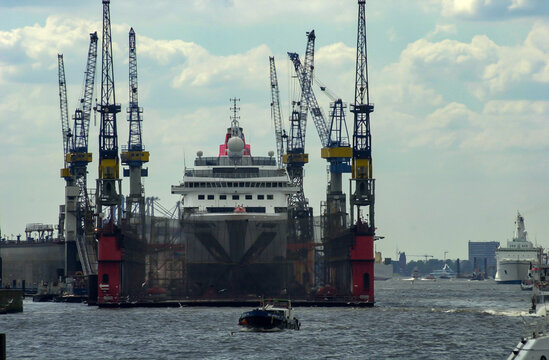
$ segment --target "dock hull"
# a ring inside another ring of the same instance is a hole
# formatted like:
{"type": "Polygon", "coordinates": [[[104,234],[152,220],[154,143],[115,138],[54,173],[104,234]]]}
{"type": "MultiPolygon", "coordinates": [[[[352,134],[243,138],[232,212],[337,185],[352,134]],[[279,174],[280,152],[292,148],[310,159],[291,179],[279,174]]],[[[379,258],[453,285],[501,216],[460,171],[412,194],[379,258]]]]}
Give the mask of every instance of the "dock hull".
{"type": "Polygon", "coordinates": [[[279,295],[287,288],[286,283],[288,272],[288,265],[286,261],[286,244],[287,222],[286,214],[209,214],[202,216],[190,216],[182,221],[185,234],[187,295],[192,297],[213,298],[224,296],[232,296],[263,295],[268,296],[279,295]]]}

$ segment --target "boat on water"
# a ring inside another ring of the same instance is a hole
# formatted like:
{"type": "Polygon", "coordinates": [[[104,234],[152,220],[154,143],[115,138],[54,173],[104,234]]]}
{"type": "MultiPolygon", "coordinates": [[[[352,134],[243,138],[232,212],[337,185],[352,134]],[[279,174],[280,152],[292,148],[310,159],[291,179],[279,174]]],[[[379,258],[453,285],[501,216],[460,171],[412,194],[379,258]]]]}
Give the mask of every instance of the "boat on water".
{"type": "Polygon", "coordinates": [[[294,315],[290,300],[266,300],[268,301],[263,301],[259,307],[250,311],[244,313],[240,316],[238,324],[243,330],[250,331],[266,332],[275,331],[279,331],[287,329],[299,330],[301,325],[299,321],[294,315]]]}
{"type": "Polygon", "coordinates": [[[521,285],[521,290],[528,291],[533,290],[533,281],[528,279],[521,281],[520,287],[521,285]]]}
{"type": "MultiPolygon", "coordinates": [[[[533,290],[534,284],[534,271],[532,267],[533,266],[531,266],[528,272],[526,279],[523,279],[520,284],[521,288],[521,290],[530,291],[528,290],[533,290]]],[[[537,266],[542,266],[540,265],[539,265],[537,266]]]]}
{"type": "Polygon", "coordinates": [[[546,318],[542,322],[535,325],[533,329],[529,329],[526,336],[522,337],[507,359],[510,360],[545,360],[549,359],[549,333],[546,318]]]}
{"type": "Polygon", "coordinates": [[[382,259],[382,253],[375,251],[374,272],[374,280],[387,280],[393,278],[393,266],[391,258],[382,259]]]}
{"type": "Polygon", "coordinates": [[[444,264],[443,268],[438,270],[435,270],[430,273],[431,278],[438,279],[452,279],[456,278],[456,273],[450,268],[448,264],[444,264]]]}
{"type": "Polygon", "coordinates": [[[542,247],[535,247],[531,242],[527,240],[527,232],[525,228],[524,218],[518,211],[515,223],[516,227],[513,239],[507,242],[507,247],[500,246],[495,250],[497,263],[496,270],[495,281],[500,284],[520,284],[527,276],[528,271],[532,264],[536,264],[542,251],[542,247]]]}
{"type": "Polygon", "coordinates": [[[528,289],[523,288],[523,290],[532,290],[530,314],[538,316],[529,324],[525,323],[525,334],[509,356],[507,360],[540,359],[549,359],[549,329],[547,315],[547,309],[549,302],[549,285],[547,282],[549,279],[549,267],[547,254],[540,253],[537,266],[531,267],[527,281],[530,286],[528,289]]]}
{"type": "Polygon", "coordinates": [[[217,156],[205,157],[202,151],[198,151],[192,168],[185,168],[183,178],[179,185],[172,185],[171,193],[181,195],[182,212],[180,218],[185,235],[185,270],[188,287],[187,296],[195,298],[242,297],[251,295],[274,297],[291,290],[296,294],[297,289],[290,289],[286,279],[290,276],[287,263],[288,197],[298,192],[298,187],[292,184],[285,168],[279,168],[272,151],[266,156],[252,156],[251,147],[246,141],[243,129],[239,124],[235,99],[234,112],[217,156]]]}
{"type": "Polygon", "coordinates": [[[419,272],[419,269],[416,267],[415,266],[412,272],[412,279],[419,279],[421,276],[419,272]]]}
{"type": "Polygon", "coordinates": [[[481,281],[485,279],[484,274],[476,269],[475,270],[472,274],[470,280],[477,281],[481,281]]]}
{"type": "MultiPolygon", "coordinates": [[[[530,313],[540,316],[547,316],[547,310],[549,307],[549,268],[548,259],[546,254],[541,254],[538,265],[533,267],[529,272],[530,276],[529,283],[531,283],[531,302],[532,306],[530,310],[530,313]]],[[[524,290],[530,290],[528,289],[523,289],[524,290]]]]}

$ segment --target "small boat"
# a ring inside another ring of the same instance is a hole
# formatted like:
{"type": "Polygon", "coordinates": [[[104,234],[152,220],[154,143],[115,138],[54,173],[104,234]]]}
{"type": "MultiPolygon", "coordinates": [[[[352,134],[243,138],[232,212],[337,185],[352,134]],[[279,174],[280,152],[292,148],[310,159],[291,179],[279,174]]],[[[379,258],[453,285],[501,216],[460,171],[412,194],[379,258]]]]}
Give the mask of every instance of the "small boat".
{"type": "Polygon", "coordinates": [[[528,332],[528,336],[522,337],[520,341],[510,354],[507,359],[510,360],[543,359],[549,359],[549,335],[546,321],[543,321],[540,325],[539,322],[532,331],[528,332]]]}
{"type": "Polygon", "coordinates": [[[280,331],[286,329],[290,329],[299,330],[301,325],[298,319],[294,317],[293,311],[290,300],[263,300],[260,307],[244,313],[240,316],[238,324],[243,330],[263,332],[276,331],[280,331]]]}
{"type": "Polygon", "coordinates": [[[470,279],[471,280],[476,281],[480,281],[485,279],[484,274],[481,272],[477,270],[475,270],[472,275],[470,279]]]}
{"type": "Polygon", "coordinates": [[[413,271],[412,272],[412,279],[419,279],[421,276],[417,267],[414,267],[413,271]]]}
{"type": "Polygon", "coordinates": [[[532,290],[534,286],[533,281],[534,280],[528,279],[524,280],[522,280],[520,286],[521,286],[521,290],[523,290],[527,291],[532,290]]]}

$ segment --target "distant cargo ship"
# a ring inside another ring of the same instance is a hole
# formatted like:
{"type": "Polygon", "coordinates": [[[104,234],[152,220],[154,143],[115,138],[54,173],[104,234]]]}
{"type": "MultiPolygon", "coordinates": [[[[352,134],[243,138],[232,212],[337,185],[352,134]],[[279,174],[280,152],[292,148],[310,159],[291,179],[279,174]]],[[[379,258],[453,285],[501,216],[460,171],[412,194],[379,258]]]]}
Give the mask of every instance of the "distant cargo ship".
{"type": "Polygon", "coordinates": [[[278,296],[282,293],[290,292],[292,285],[287,283],[288,273],[292,271],[287,262],[287,207],[289,195],[297,192],[298,188],[292,184],[286,170],[278,167],[273,152],[268,157],[253,156],[235,114],[226,133],[224,143],[219,146],[218,157],[205,157],[200,150],[194,162],[194,168],[186,168],[181,184],[172,186],[172,193],[182,195],[183,210],[181,219],[184,231],[186,255],[185,264],[187,294],[192,297],[209,298],[224,296],[238,297],[252,295],[278,296]]]}
{"type": "Polygon", "coordinates": [[[526,279],[528,272],[532,264],[537,264],[538,260],[543,249],[539,247],[534,247],[532,243],[527,240],[527,232],[525,229],[524,219],[517,211],[517,217],[515,222],[516,226],[514,238],[507,242],[507,247],[500,246],[496,251],[497,269],[495,277],[495,281],[502,284],[520,284],[522,280],[526,279]]]}

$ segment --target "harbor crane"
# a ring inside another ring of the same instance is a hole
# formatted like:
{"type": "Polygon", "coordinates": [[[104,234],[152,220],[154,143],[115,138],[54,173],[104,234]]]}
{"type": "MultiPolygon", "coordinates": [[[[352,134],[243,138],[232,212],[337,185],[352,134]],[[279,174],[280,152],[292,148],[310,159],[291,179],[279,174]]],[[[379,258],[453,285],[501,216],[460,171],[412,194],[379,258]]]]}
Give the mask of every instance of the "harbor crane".
{"type": "Polygon", "coordinates": [[[354,116],[353,136],[352,173],[350,181],[350,204],[352,231],[354,240],[350,252],[352,284],[352,292],[354,297],[374,301],[374,256],[373,245],[376,231],[374,217],[375,190],[372,169],[371,137],[370,128],[370,114],[375,107],[369,101],[366,40],[366,25],[365,0],[358,0],[358,22],[356,60],[355,95],[354,102],[351,106],[351,112],[354,116]],[[355,209],[357,213],[356,223],[354,216],[355,209]]]}
{"type": "Polygon", "coordinates": [[[62,119],[65,167],[61,171],[61,176],[66,179],[64,221],[59,221],[64,224],[60,231],[65,233],[65,276],[73,275],[81,269],[85,276],[95,272],[97,264],[96,257],[95,242],[93,238],[93,222],[87,190],[87,164],[92,161],[92,154],[88,152],[88,144],[89,124],[91,115],[97,52],[97,33],[90,33],[90,42],[85,72],[85,78],[83,90],[73,117],[73,125],[72,132],[68,119],[68,111],[63,60],[62,55],[57,55],[60,62],[59,71],[60,95],[62,119]],[[80,265],[76,262],[77,255],[80,261],[80,265]]]}
{"type": "Polygon", "coordinates": [[[97,255],[95,239],[93,237],[93,214],[87,189],[87,166],[92,160],[92,155],[88,150],[89,125],[91,116],[97,57],[97,43],[98,39],[97,32],[90,33],[90,41],[85,71],[85,78],[81,96],[73,117],[73,134],[70,154],[66,157],[70,165],[70,172],[74,180],[74,187],[71,191],[70,195],[77,195],[76,203],[74,209],[77,223],[75,237],[76,248],[84,276],[97,273],[97,255]]]}
{"type": "MultiPolygon", "coordinates": [[[[293,64],[294,68],[303,90],[310,114],[314,121],[322,146],[321,157],[326,159],[329,164],[330,179],[327,191],[326,210],[326,225],[325,232],[326,236],[332,236],[340,232],[347,227],[346,220],[346,196],[342,190],[342,174],[351,172],[350,161],[352,154],[347,127],[345,120],[345,105],[341,98],[336,98],[327,90],[326,86],[321,86],[321,90],[325,92],[333,101],[330,106],[330,118],[327,127],[327,122],[315,96],[312,86],[303,87],[304,76],[303,67],[297,53],[288,52],[289,57],[293,64]]],[[[310,67],[314,67],[314,53],[311,53],[310,67]]],[[[309,33],[313,43],[315,39],[314,30],[309,33]]],[[[315,76],[314,80],[318,82],[315,76]]]]}
{"type": "MultiPolygon", "coordinates": [[[[60,172],[61,177],[65,180],[65,204],[61,208],[59,216],[59,230],[60,238],[65,241],[65,251],[70,253],[70,249],[74,247],[75,236],[77,223],[73,205],[76,199],[74,192],[74,179],[71,175],[67,160],[67,156],[70,151],[71,136],[72,136],[69,122],[66,85],[63,54],[58,54],[58,77],[61,121],[63,150],[63,161],[64,165],[60,172]]],[[[65,255],[65,276],[67,276],[67,268],[76,266],[73,263],[67,264],[69,257],[65,255]]]]}
{"type": "Polygon", "coordinates": [[[374,105],[370,103],[369,99],[368,80],[366,34],[365,5],[365,0],[359,0],[356,64],[355,93],[355,98],[350,110],[354,117],[353,144],[352,172],[351,185],[351,222],[354,222],[354,211],[356,207],[357,217],[360,221],[365,220],[364,224],[368,229],[368,233],[375,234],[374,210],[375,196],[375,182],[372,171],[372,150],[370,124],[370,115],[374,110],[374,105]],[[360,212],[363,207],[367,208],[366,214],[360,212]]]}
{"type": "Polygon", "coordinates": [[[119,175],[119,167],[118,144],[116,114],[120,112],[121,108],[120,104],[117,104],[115,99],[114,72],[112,53],[110,10],[110,0],[103,0],[102,64],[101,91],[101,102],[98,108],[100,115],[99,150],[99,176],[97,180],[96,201],[96,219],[98,228],[102,227],[102,220],[106,216],[114,222],[120,220],[121,216],[121,181],[119,175]],[[109,214],[104,214],[104,207],[109,208],[109,214]]]}
{"type": "Polygon", "coordinates": [[[145,216],[145,200],[143,186],[140,178],[148,176],[148,169],[143,169],[143,164],[149,161],[149,152],[145,151],[142,141],[142,133],[141,124],[143,120],[142,115],[143,110],[138,103],[138,88],[136,42],[135,30],[132,27],[129,32],[129,106],[127,110],[128,114],[129,128],[129,136],[127,148],[122,147],[121,160],[123,164],[129,167],[124,169],[123,176],[129,176],[130,184],[130,189],[129,196],[126,197],[126,219],[129,219],[131,224],[140,224],[139,228],[142,236],[144,234],[145,216]]]}
{"type": "Polygon", "coordinates": [[[294,279],[306,288],[310,286],[313,276],[314,249],[313,242],[313,211],[304,195],[303,184],[303,167],[308,161],[308,155],[305,151],[305,139],[308,105],[306,96],[311,85],[314,67],[312,63],[314,51],[314,30],[307,34],[308,39],[304,64],[302,73],[301,92],[299,101],[292,102],[292,110],[290,118],[290,127],[286,147],[286,152],[283,156],[283,162],[286,166],[292,184],[298,189],[297,193],[290,195],[288,201],[289,234],[288,239],[288,259],[295,260],[294,271],[294,279]]]}

